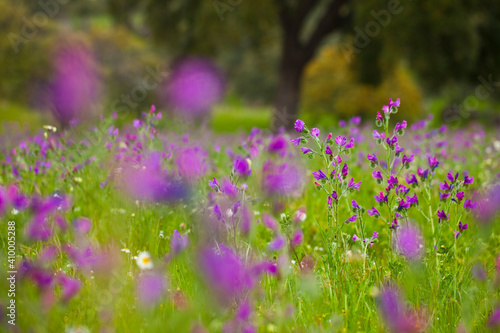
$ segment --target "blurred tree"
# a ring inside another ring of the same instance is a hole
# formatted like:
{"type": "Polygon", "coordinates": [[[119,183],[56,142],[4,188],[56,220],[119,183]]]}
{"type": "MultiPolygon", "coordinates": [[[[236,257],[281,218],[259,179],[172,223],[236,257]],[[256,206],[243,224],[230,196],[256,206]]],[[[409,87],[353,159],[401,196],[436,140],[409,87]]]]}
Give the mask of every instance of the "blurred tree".
{"type": "Polygon", "coordinates": [[[304,76],[301,106],[310,113],[314,120],[320,119],[322,115],[330,113],[334,110],[337,117],[347,119],[357,115],[366,116],[366,119],[372,119],[375,110],[387,102],[388,94],[395,98],[399,96],[404,102],[404,107],[394,117],[409,120],[418,119],[422,103],[422,93],[416,81],[412,76],[407,68],[401,64],[396,66],[387,73],[379,84],[375,85],[362,83],[357,78],[356,72],[350,67],[338,44],[332,44],[324,47],[318,55],[307,65],[304,76]]]}
{"type": "Polygon", "coordinates": [[[243,46],[259,54],[269,44],[280,43],[280,54],[274,103],[276,108],[273,125],[285,125],[288,129],[298,113],[301,79],[306,65],[313,57],[327,37],[336,32],[344,42],[346,37],[353,40],[342,44],[343,55],[349,59],[356,53],[356,59],[351,63],[361,81],[374,85],[383,81],[382,73],[388,73],[404,58],[408,59],[410,67],[418,73],[418,78],[431,89],[461,80],[477,82],[478,75],[499,74],[498,56],[500,45],[500,3],[495,0],[476,1],[426,0],[415,1],[405,0],[277,0],[273,1],[255,0],[250,3],[243,0],[216,0],[212,1],[192,0],[146,0],[142,1],[120,0],[108,0],[108,7],[118,21],[133,27],[140,12],[144,15],[142,23],[148,26],[156,39],[168,45],[169,49],[179,54],[192,53],[214,55],[243,46]]]}

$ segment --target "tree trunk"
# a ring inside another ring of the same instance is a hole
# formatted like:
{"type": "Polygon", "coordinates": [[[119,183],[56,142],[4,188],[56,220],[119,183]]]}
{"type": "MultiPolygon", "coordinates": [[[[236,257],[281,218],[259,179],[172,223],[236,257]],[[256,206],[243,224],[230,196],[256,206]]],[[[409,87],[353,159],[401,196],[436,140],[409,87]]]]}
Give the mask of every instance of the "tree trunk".
{"type": "MultiPolygon", "coordinates": [[[[273,132],[277,131],[283,126],[288,132],[293,128],[293,124],[297,118],[300,99],[301,85],[301,81],[304,68],[304,64],[296,59],[290,58],[288,59],[282,59],[279,71],[279,75],[277,88],[275,98],[272,127],[271,128],[273,132]]],[[[288,53],[289,56],[294,53],[288,53]]],[[[285,55],[288,52],[284,52],[285,55]]]]}
{"type": "Polygon", "coordinates": [[[275,95],[274,108],[271,130],[276,133],[282,126],[287,131],[293,130],[293,124],[297,118],[300,100],[301,84],[302,77],[306,63],[301,47],[293,42],[293,38],[285,38],[282,50],[278,75],[278,83],[275,95]]]}

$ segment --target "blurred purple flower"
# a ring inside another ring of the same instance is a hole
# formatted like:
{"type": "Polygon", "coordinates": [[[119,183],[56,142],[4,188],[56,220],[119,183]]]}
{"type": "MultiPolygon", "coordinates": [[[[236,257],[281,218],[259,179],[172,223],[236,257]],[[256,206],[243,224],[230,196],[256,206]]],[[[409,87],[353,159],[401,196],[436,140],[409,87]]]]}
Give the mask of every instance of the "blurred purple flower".
{"type": "Polygon", "coordinates": [[[80,119],[88,115],[91,108],[92,103],[97,99],[99,90],[97,68],[93,60],[90,52],[84,47],[80,45],[69,45],[59,48],[56,52],[54,59],[54,71],[50,88],[50,92],[49,96],[55,118],[65,125],[69,124],[73,119],[80,119]]]}
{"type": "Polygon", "coordinates": [[[179,175],[186,179],[190,181],[195,181],[204,175],[206,171],[206,162],[205,162],[207,153],[198,147],[184,149],[180,152],[176,160],[176,164],[178,168],[179,175]]]}
{"type": "Polygon", "coordinates": [[[248,161],[245,157],[237,156],[235,160],[234,159],[233,167],[235,174],[241,177],[246,177],[251,175],[252,171],[252,170],[248,161]]]}
{"type": "Polygon", "coordinates": [[[62,289],[62,298],[61,298],[63,302],[67,302],[77,295],[79,292],[81,288],[82,284],[78,279],[68,277],[64,275],[58,275],[57,277],[62,289]]]}
{"type": "Polygon", "coordinates": [[[172,252],[176,255],[180,253],[187,248],[188,244],[188,236],[186,235],[180,235],[179,231],[178,230],[174,230],[173,235],[171,239],[171,246],[172,252]]]}
{"type": "Polygon", "coordinates": [[[213,62],[207,59],[199,58],[189,58],[178,61],[173,67],[172,72],[168,80],[166,90],[166,100],[174,109],[190,117],[194,117],[202,115],[210,111],[213,105],[221,100],[224,94],[225,88],[224,78],[221,72],[213,62]]]}
{"type": "Polygon", "coordinates": [[[408,260],[415,260],[419,259],[422,255],[425,249],[423,243],[423,237],[419,229],[412,225],[408,224],[400,227],[397,232],[394,238],[394,245],[396,250],[408,260]]]}
{"type": "Polygon", "coordinates": [[[163,296],[166,290],[166,282],[162,274],[158,273],[149,272],[141,274],[137,282],[136,289],[137,298],[140,304],[146,307],[153,306],[159,302],[163,296]]]}

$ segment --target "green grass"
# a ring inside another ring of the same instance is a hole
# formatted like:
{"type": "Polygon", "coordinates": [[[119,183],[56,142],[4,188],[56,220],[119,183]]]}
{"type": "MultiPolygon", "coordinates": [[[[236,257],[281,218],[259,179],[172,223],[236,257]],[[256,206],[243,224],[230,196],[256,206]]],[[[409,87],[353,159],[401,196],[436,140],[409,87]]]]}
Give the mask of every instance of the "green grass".
{"type": "MultiPolygon", "coordinates": [[[[210,153],[208,172],[194,185],[193,200],[185,205],[170,206],[136,201],[124,196],[114,187],[128,181],[117,176],[115,158],[104,148],[109,139],[107,129],[111,124],[110,119],[100,123],[96,133],[79,127],[70,135],[74,140],[63,141],[61,146],[47,151],[47,157],[53,164],[46,174],[35,174],[26,168],[42,158],[34,144],[28,154],[17,153],[15,163],[27,167],[20,170],[22,179],[15,179],[9,167],[4,167],[0,175],[1,185],[17,183],[24,194],[46,197],[57,191],[69,194],[73,203],[71,209],[61,214],[69,222],[80,216],[91,218],[93,226],[86,244],[107,250],[113,260],[101,271],[92,273],[79,270],[62,251],[62,243],[79,243],[75,231],[59,232],[46,242],[32,242],[25,237],[24,230],[31,218],[30,212],[22,212],[16,215],[9,211],[3,220],[15,220],[17,225],[17,262],[27,258],[35,260],[43,246],[54,244],[60,251],[51,269],[79,278],[83,284],[81,292],[67,304],[56,303],[51,307],[42,305],[43,296],[30,280],[19,280],[17,285],[18,325],[21,331],[46,332],[64,332],[68,327],[83,325],[93,331],[113,326],[117,332],[188,332],[197,322],[211,332],[220,332],[224,324],[233,317],[235,306],[220,307],[198,273],[196,258],[198,241],[204,238],[205,218],[209,212],[205,206],[209,188],[206,183],[215,176],[220,180],[230,174],[231,161],[225,154],[213,152],[214,133],[201,143],[210,153]],[[168,280],[168,292],[154,309],[142,309],[135,299],[135,284],[141,273],[131,256],[144,249],[151,253],[156,266],[168,280]],[[161,259],[170,252],[170,240],[159,236],[161,231],[168,237],[176,229],[190,236],[190,248],[166,266],[161,259]],[[102,188],[98,185],[113,175],[109,185],[102,188]],[[81,170],[71,172],[75,165],[85,165],[81,170]],[[132,250],[131,254],[120,252],[124,246],[132,250]],[[91,145],[77,144],[85,137],[91,145]],[[185,306],[174,295],[185,298],[185,306]],[[97,160],[88,164],[83,163],[93,157],[97,160]]],[[[314,257],[315,268],[307,273],[291,262],[296,257],[291,251],[271,252],[266,248],[274,233],[256,221],[265,212],[271,212],[275,198],[263,196],[260,190],[263,164],[269,156],[263,153],[252,160],[253,174],[247,180],[248,194],[252,199],[251,211],[261,212],[254,219],[254,226],[248,238],[238,234],[236,239],[244,256],[274,260],[285,257],[285,264],[278,276],[264,275],[250,295],[254,299],[252,321],[260,332],[383,332],[387,330],[377,311],[377,294],[387,282],[395,283],[402,289],[408,303],[428,318],[428,332],[454,332],[460,323],[472,332],[485,332],[485,322],[500,294],[494,283],[494,261],[500,247],[498,224],[486,231],[471,219],[467,220],[469,228],[459,240],[459,247],[455,250],[452,234],[447,232],[438,251],[432,251],[432,228],[418,211],[412,210],[409,218],[422,228],[426,241],[426,252],[421,261],[408,262],[392,250],[390,231],[384,222],[365,216],[367,232],[378,231],[380,241],[370,248],[365,266],[360,255],[359,243],[345,241],[332,256],[327,256],[323,233],[329,233],[325,196],[309,180],[301,197],[282,200],[286,207],[281,212],[290,215],[301,206],[307,207],[307,220],[301,225],[306,240],[297,250],[297,257],[314,257]],[[478,261],[488,270],[489,280],[483,283],[472,276],[471,268],[478,261]]],[[[436,172],[436,178],[442,180],[450,169],[462,172],[467,169],[475,178],[474,186],[478,188],[494,179],[500,160],[497,155],[487,156],[482,143],[475,143],[471,148],[456,150],[450,149],[449,153],[468,156],[464,163],[445,158],[436,172]]],[[[339,222],[352,215],[350,200],[354,199],[367,209],[376,204],[372,197],[385,187],[374,182],[365,159],[357,165],[359,151],[371,152],[369,143],[362,143],[346,158],[350,167],[349,174],[362,183],[361,190],[342,201],[339,212],[339,222]]],[[[267,126],[270,114],[265,108],[248,111],[237,107],[218,107],[211,122],[215,131],[223,132],[267,126]]],[[[308,179],[311,171],[324,166],[318,158],[304,162],[308,179]]],[[[344,227],[346,239],[359,232],[360,224],[352,223],[344,227]]],[[[157,138],[145,141],[144,146],[170,148],[161,140],[157,138]]],[[[176,168],[172,159],[164,159],[165,168],[176,168]]],[[[2,288],[6,286],[6,269],[0,273],[2,288]]],[[[22,113],[10,111],[9,116],[24,119],[22,113]]],[[[1,232],[0,243],[6,248],[6,234],[1,232]]],[[[424,166],[426,158],[417,158],[416,165],[424,166]]],[[[431,199],[436,208],[438,200],[436,191],[431,199]]],[[[169,137],[167,141],[182,146],[181,142],[169,137]]],[[[6,254],[3,250],[0,259],[6,264],[6,254]]],[[[237,151],[238,142],[228,146],[237,151]]],[[[60,290],[56,286],[54,290],[57,300],[60,290]]],[[[3,294],[0,299],[3,306],[7,299],[3,294]]],[[[341,129],[332,128],[337,135],[341,129]]]]}

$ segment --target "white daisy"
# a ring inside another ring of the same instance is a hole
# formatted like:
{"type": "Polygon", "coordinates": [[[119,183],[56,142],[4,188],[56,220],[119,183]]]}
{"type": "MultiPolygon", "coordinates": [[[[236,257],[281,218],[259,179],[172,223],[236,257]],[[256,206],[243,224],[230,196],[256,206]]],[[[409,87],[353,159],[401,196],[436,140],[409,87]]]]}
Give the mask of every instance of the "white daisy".
{"type": "Polygon", "coordinates": [[[128,248],[124,248],[122,249],[121,250],[121,251],[126,253],[130,253],[130,250],[128,248]]]}
{"type": "Polygon", "coordinates": [[[140,253],[139,254],[136,260],[137,264],[142,270],[151,269],[153,268],[153,264],[152,259],[149,253],[150,252],[144,251],[140,253]]]}

